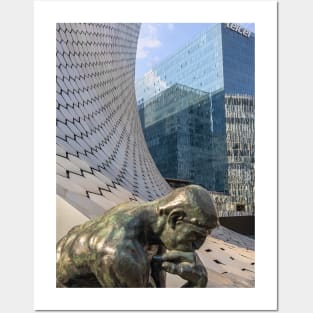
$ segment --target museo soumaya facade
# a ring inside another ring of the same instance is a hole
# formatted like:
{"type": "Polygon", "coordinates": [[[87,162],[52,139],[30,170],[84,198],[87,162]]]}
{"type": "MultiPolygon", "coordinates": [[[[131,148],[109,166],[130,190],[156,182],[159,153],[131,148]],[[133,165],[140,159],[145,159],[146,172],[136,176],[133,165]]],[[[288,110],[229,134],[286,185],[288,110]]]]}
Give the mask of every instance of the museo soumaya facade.
{"type": "Polygon", "coordinates": [[[178,51],[151,69],[140,79],[136,81],[136,96],[142,124],[149,149],[159,169],[165,178],[185,179],[195,183],[204,185],[207,189],[227,194],[229,201],[228,208],[240,211],[254,211],[254,107],[255,81],[254,77],[255,65],[255,34],[233,23],[215,23],[208,26],[207,30],[201,33],[178,51]],[[203,92],[201,102],[195,94],[203,92]],[[199,114],[196,118],[193,112],[197,106],[199,114]],[[199,142],[199,136],[208,140],[199,142]],[[171,153],[166,156],[166,149],[171,153]],[[173,137],[170,141],[169,132],[173,137]],[[176,167],[171,166],[176,162],[176,167]]]}
{"type": "Polygon", "coordinates": [[[143,202],[156,199],[169,193],[171,189],[158,170],[145,143],[137,111],[134,85],[137,42],[141,24],[133,24],[57,23],[56,28],[56,168],[57,214],[57,238],[61,238],[72,226],[83,222],[88,218],[93,218],[103,214],[108,209],[122,202],[131,201],[143,202]]]}

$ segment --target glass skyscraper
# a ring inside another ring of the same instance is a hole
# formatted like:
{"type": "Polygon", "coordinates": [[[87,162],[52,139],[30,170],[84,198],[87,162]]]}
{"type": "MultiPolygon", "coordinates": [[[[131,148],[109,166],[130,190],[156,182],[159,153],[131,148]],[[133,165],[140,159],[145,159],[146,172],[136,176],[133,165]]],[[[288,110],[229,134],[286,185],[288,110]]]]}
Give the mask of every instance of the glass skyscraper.
{"type": "Polygon", "coordinates": [[[231,199],[233,209],[254,211],[254,98],[255,88],[254,83],[255,35],[236,24],[215,23],[209,25],[207,29],[175,53],[144,74],[142,78],[136,81],[136,92],[137,102],[146,140],[150,151],[161,173],[167,178],[185,179],[204,186],[208,189],[229,194],[231,199]],[[198,116],[191,113],[192,108],[197,108],[198,116]]]}
{"type": "Polygon", "coordinates": [[[209,190],[213,190],[221,192],[226,192],[228,187],[225,175],[227,168],[225,130],[225,114],[219,110],[223,109],[224,91],[217,92],[213,94],[194,89],[180,84],[174,84],[173,86],[155,96],[139,107],[139,113],[144,130],[145,138],[151,154],[162,175],[168,179],[179,179],[191,181],[203,186],[209,190]]]}
{"type": "Polygon", "coordinates": [[[255,38],[254,33],[249,33],[249,37],[239,32],[230,24],[218,23],[209,25],[207,30],[188,43],[181,49],[154,67],[141,78],[136,81],[136,95],[138,103],[142,103],[160,92],[177,83],[208,92],[214,92],[223,88],[226,94],[239,94],[254,95],[254,56],[255,38]]]}

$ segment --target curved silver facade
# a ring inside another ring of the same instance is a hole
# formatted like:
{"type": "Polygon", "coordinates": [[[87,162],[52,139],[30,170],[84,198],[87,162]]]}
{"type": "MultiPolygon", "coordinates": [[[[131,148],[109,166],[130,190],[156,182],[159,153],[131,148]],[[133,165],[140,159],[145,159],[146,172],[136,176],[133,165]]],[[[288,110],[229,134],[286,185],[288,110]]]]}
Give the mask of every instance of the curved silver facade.
{"type": "Polygon", "coordinates": [[[93,217],[101,214],[105,210],[119,203],[131,200],[135,201],[152,200],[168,193],[172,190],[160,174],[151,157],[145,142],[137,110],[134,85],[136,52],[140,24],[56,24],[56,89],[57,120],[56,124],[57,138],[57,195],[88,217],[93,217]]]}

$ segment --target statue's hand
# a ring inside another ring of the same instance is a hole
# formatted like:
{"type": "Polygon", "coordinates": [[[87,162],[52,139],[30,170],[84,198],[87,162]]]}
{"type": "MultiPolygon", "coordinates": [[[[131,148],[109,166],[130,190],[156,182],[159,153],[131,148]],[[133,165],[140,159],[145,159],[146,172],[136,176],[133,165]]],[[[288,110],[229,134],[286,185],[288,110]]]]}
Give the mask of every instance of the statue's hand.
{"type": "Polygon", "coordinates": [[[162,262],[162,269],[169,273],[178,275],[184,279],[188,281],[183,287],[206,287],[207,281],[207,272],[204,266],[197,255],[193,252],[188,252],[176,251],[172,250],[160,256],[155,256],[154,259],[162,262]]]}

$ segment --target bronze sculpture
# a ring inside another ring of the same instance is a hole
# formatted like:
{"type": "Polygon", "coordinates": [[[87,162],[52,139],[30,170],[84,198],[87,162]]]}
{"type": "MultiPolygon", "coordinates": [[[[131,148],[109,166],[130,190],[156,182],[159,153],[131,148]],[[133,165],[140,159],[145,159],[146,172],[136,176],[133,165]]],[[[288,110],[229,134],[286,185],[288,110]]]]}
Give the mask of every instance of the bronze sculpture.
{"type": "Polygon", "coordinates": [[[57,278],[57,287],[165,287],[165,271],[177,275],[188,281],[183,287],[205,287],[207,282],[207,271],[194,251],[200,248],[208,234],[219,224],[216,210],[209,194],[204,188],[194,185],[190,185],[175,190],[166,196],[151,202],[141,203],[128,202],[114,207],[101,216],[71,229],[57,244],[57,258],[56,262],[57,278]]]}

